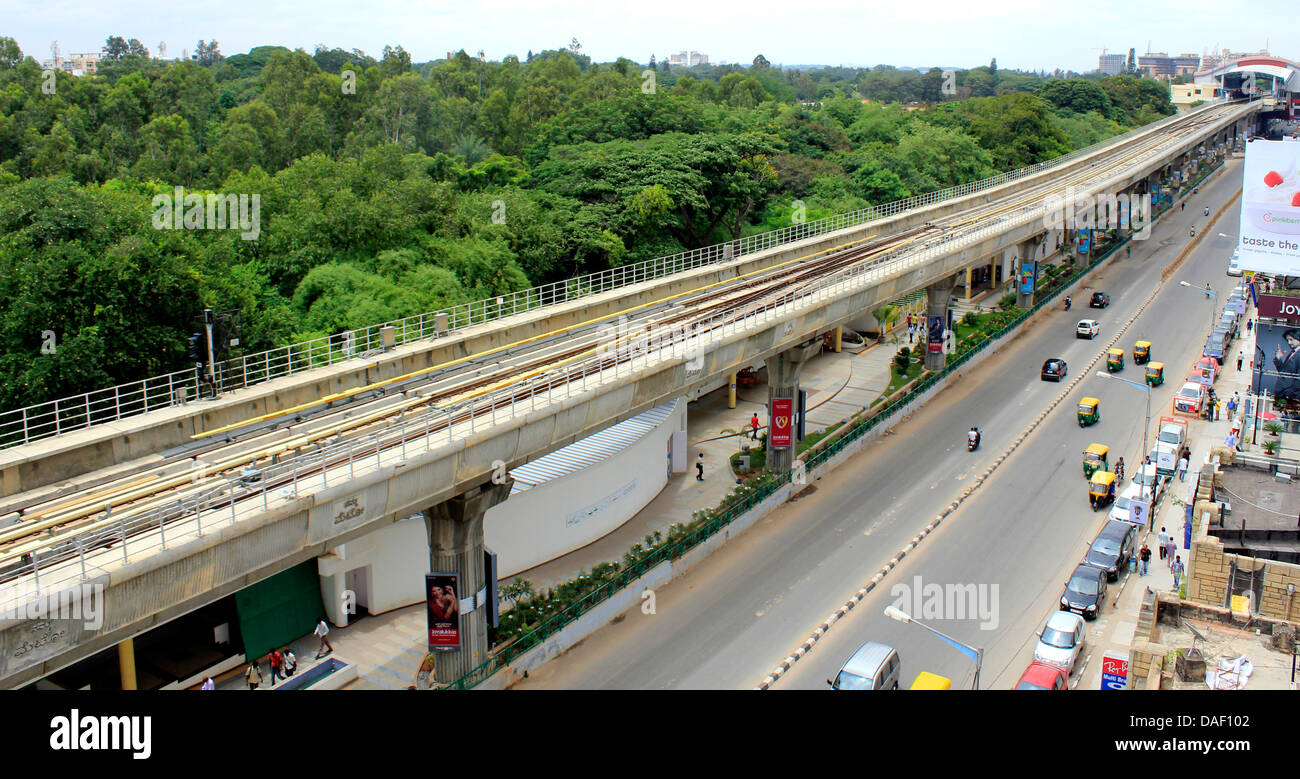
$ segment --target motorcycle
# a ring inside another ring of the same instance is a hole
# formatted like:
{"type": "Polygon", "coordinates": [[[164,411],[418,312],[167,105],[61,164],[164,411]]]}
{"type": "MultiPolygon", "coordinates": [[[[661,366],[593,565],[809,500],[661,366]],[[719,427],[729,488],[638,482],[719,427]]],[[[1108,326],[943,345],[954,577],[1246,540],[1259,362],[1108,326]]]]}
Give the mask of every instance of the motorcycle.
{"type": "Polygon", "coordinates": [[[968,451],[973,451],[977,449],[979,445],[981,437],[980,433],[976,431],[973,437],[968,436],[968,451]]]}
{"type": "Polygon", "coordinates": [[[1064,301],[1064,310],[1069,311],[1072,305],[1072,300],[1067,296],[1064,301]]]}

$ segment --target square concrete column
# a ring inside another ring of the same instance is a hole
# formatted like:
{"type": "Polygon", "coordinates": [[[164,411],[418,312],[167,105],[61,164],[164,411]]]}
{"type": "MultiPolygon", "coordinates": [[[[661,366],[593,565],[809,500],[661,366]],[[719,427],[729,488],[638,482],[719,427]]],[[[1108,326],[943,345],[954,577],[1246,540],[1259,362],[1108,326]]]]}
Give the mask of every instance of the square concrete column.
{"type": "Polygon", "coordinates": [[[788,399],[795,402],[792,407],[797,404],[801,371],[805,363],[820,352],[822,343],[820,336],[766,359],[769,401],[768,407],[769,429],[766,462],[767,470],[772,473],[783,473],[790,470],[796,450],[796,426],[791,419],[792,442],[789,447],[775,448],[772,441],[775,424],[771,422],[773,399],[788,399]]]}
{"type": "MultiPolygon", "coordinates": [[[[1036,285],[1038,267],[1037,258],[1038,252],[1043,240],[1041,236],[1021,242],[1018,247],[1019,265],[1016,269],[1015,287],[1017,298],[1016,305],[1021,308],[1031,308],[1034,304],[1034,297],[1032,289],[1027,294],[1023,290],[1024,279],[1026,275],[1031,275],[1036,285]]],[[[1070,232],[1068,230],[1063,233],[1068,236],[1070,232]]]]}
{"type": "Polygon", "coordinates": [[[931,371],[942,370],[946,364],[946,356],[942,349],[938,351],[930,351],[929,338],[930,329],[936,326],[933,320],[937,317],[941,320],[943,329],[947,329],[949,303],[956,280],[955,276],[927,286],[927,320],[922,335],[921,342],[925,347],[925,369],[931,371]]]}
{"type": "Polygon", "coordinates": [[[509,477],[502,483],[481,485],[423,511],[429,543],[430,572],[457,573],[461,592],[454,594],[462,605],[458,616],[461,636],[460,651],[436,650],[434,680],[442,685],[453,682],[488,659],[487,604],[479,597],[487,588],[484,560],[483,519],[487,510],[508,498],[514,481],[509,477]]]}

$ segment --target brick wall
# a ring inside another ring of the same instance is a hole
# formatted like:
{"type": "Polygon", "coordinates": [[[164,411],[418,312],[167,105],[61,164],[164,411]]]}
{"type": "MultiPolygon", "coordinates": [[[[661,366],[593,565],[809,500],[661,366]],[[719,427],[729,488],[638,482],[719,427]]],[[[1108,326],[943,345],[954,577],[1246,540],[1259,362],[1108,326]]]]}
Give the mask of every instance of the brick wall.
{"type": "Polygon", "coordinates": [[[1262,615],[1276,619],[1292,619],[1300,616],[1300,609],[1295,602],[1297,597],[1287,594],[1288,583],[1300,590],[1300,565],[1225,553],[1220,539],[1205,534],[1200,527],[1191,549],[1192,564],[1188,564],[1189,574],[1187,592],[1187,600],[1197,603],[1223,607],[1230,577],[1230,564],[1235,560],[1239,570],[1258,570],[1261,566],[1265,569],[1261,600],[1257,608],[1262,615]]]}

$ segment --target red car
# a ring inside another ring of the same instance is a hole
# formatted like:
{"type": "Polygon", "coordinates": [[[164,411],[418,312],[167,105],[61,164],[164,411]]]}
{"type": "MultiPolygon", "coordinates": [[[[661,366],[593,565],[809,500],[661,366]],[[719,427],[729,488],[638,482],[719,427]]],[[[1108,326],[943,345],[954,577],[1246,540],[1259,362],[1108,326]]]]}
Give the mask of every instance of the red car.
{"type": "Polygon", "coordinates": [[[1189,381],[1184,383],[1174,396],[1172,409],[1174,413],[1190,414],[1195,416],[1200,414],[1206,395],[1204,386],[1198,382],[1189,381]]]}
{"type": "Polygon", "coordinates": [[[1064,669],[1046,662],[1034,661],[1025,671],[1014,689],[1019,690],[1068,690],[1068,674],[1064,669]]]}

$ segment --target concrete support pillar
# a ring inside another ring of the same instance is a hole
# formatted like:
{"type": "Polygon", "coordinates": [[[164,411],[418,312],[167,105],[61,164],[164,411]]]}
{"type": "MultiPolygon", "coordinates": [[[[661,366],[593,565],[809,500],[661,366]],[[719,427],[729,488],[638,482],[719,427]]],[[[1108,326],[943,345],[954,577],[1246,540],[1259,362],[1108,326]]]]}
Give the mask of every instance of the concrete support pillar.
{"type": "Polygon", "coordinates": [[[955,286],[955,277],[950,277],[927,287],[927,317],[926,326],[922,332],[921,344],[925,349],[925,369],[931,371],[942,370],[946,364],[946,356],[942,349],[938,351],[931,351],[928,342],[930,330],[936,317],[940,319],[943,329],[947,328],[949,302],[952,291],[955,286]]]}
{"type": "Polygon", "coordinates": [[[834,336],[833,340],[834,344],[834,353],[842,353],[842,343],[843,327],[839,326],[834,329],[834,336]]]}
{"type": "Polygon", "coordinates": [[[457,573],[461,592],[455,594],[461,604],[459,618],[461,645],[459,651],[437,651],[434,681],[441,684],[453,682],[486,660],[488,652],[487,621],[487,605],[484,598],[487,586],[484,561],[483,520],[486,510],[508,498],[514,480],[508,477],[503,484],[484,484],[423,511],[429,543],[430,572],[457,573]]]}
{"type": "Polygon", "coordinates": [[[737,393],[738,373],[731,373],[729,379],[728,408],[734,410],[737,406],[737,393]]]}
{"type": "Polygon", "coordinates": [[[118,653],[120,681],[122,690],[137,690],[138,686],[135,663],[133,639],[128,637],[117,645],[118,653]]]}
{"type": "Polygon", "coordinates": [[[973,286],[972,277],[972,268],[968,267],[965,271],[965,299],[968,303],[972,296],[972,284],[973,286]]]}
{"type": "MultiPolygon", "coordinates": [[[[1017,298],[1016,305],[1021,308],[1031,308],[1034,304],[1034,296],[1032,290],[1026,294],[1023,290],[1023,281],[1026,274],[1031,275],[1036,283],[1038,268],[1038,252],[1043,238],[1037,237],[1021,242],[1018,246],[1018,265],[1015,286],[1017,298]]],[[[1068,237],[1071,231],[1067,230],[1063,232],[1068,237]]]]}
{"type": "MultiPolygon", "coordinates": [[[[801,371],[806,362],[819,353],[822,340],[818,337],[795,347],[767,358],[769,431],[766,458],[766,468],[773,473],[783,473],[790,470],[796,450],[794,444],[788,447],[774,448],[772,442],[775,425],[772,421],[772,401],[778,399],[791,399],[793,407],[797,406],[801,371]]],[[[797,428],[791,421],[792,441],[797,434],[797,428]]]]}

